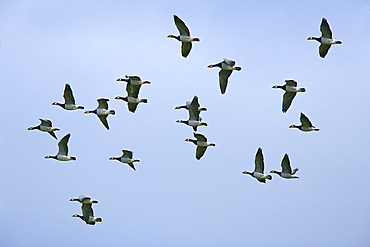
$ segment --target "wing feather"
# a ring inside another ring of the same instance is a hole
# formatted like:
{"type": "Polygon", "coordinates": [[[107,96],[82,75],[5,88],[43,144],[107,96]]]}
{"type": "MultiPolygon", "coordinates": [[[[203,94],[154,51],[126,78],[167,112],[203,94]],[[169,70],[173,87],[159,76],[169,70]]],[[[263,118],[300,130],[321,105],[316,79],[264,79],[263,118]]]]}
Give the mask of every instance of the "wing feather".
{"type": "Polygon", "coordinates": [[[320,57],[324,58],[328,52],[331,46],[332,45],[321,44],[319,47],[319,53],[320,57]]]}
{"type": "Polygon", "coordinates": [[[182,54],[183,57],[186,58],[190,52],[192,48],[192,43],[190,42],[181,42],[182,44],[181,50],[182,54]]]}
{"type": "Polygon", "coordinates": [[[323,18],[321,23],[320,30],[322,34],[322,37],[330,38],[331,40],[332,36],[332,33],[330,29],[329,25],[326,19],[324,18],[323,18]]]}
{"type": "Polygon", "coordinates": [[[283,96],[282,110],[284,113],[287,112],[287,111],[291,105],[293,100],[296,95],[296,92],[285,92],[285,94],[283,96]]]}
{"type": "Polygon", "coordinates": [[[64,96],[65,102],[65,104],[75,104],[75,100],[73,96],[72,90],[69,84],[65,84],[65,88],[63,98],[64,96]]]}
{"type": "Polygon", "coordinates": [[[292,171],[289,158],[288,154],[284,154],[286,155],[283,157],[281,165],[282,169],[282,173],[284,173],[291,174],[292,172],[292,171]]]}
{"type": "Polygon", "coordinates": [[[190,32],[188,28],[185,24],[178,16],[174,15],[174,21],[176,26],[179,31],[180,35],[189,36],[190,36],[190,32]]]}
{"type": "Polygon", "coordinates": [[[197,146],[196,151],[196,159],[197,159],[199,160],[204,154],[207,148],[206,146],[197,146]]]}
{"type": "Polygon", "coordinates": [[[223,95],[226,91],[227,86],[228,82],[228,79],[232,72],[232,70],[220,70],[219,75],[219,83],[221,92],[223,95]]]}
{"type": "Polygon", "coordinates": [[[302,125],[302,126],[313,127],[312,123],[310,121],[307,116],[306,116],[302,113],[301,112],[300,121],[302,125]]]}
{"type": "Polygon", "coordinates": [[[259,148],[256,154],[255,159],[255,168],[254,172],[264,173],[264,160],[262,150],[263,149],[259,148]]]}
{"type": "Polygon", "coordinates": [[[109,130],[109,125],[107,119],[107,115],[96,115],[98,116],[100,120],[107,129],[109,130]]]}
{"type": "Polygon", "coordinates": [[[58,144],[59,150],[58,155],[68,155],[68,146],[67,144],[71,135],[69,133],[63,137],[58,144]]]}

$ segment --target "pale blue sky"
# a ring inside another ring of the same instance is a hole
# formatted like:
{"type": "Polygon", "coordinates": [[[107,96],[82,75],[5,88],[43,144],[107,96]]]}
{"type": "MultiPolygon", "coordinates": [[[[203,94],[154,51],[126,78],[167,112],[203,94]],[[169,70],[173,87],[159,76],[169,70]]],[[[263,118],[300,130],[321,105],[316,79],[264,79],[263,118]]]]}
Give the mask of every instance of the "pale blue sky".
{"type": "Polygon", "coordinates": [[[2,0],[0,4],[1,103],[2,107],[0,190],[0,246],[67,246],[72,245],[109,246],[370,246],[370,238],[369,152],[370,38],[370,1],[362,1],[99,1],[12,1],[2,0]],[[195,159],[195,146],[183,140],[192,137],[192,128],[175,122],[188,117],[186,110],[174,110],[175,106],[183,104],[195,95],[208,111],[201,114],[208,126],[197,129],[217,146],[209,148],[200,162],[195,159]],[[277,176],[263,185],[241,171],[254,169],[254,156],[259,146],[264,150],[265,172],[279,169],[284,154],[288,152],[293,167],[299,167],[300,180],[284,180],[277,176]],[[50,104],[55,101],[62,102],[65,82],[71,85],[77,104],[84,105],[87,110],[97,108],[96,98],[109,98],[110,109],[116,109],[116,115],[107,117],[111,128],[108,132],[96,116],[83,114],[82,110],[71,112],[50,104]],[[57,141],[47,134],[26,129],[39,124],[39,118],[49,119],[62,130],[56,133],[59,139],[70,132],[69,154],[78,157],[76,162],[60,162],[43,158],[57,153],[57,141]],[[129,112],[125,103],[113,98],[125,95],[125,84],[115,81],[126,74],[140,76],[153,84],[141,86],[140,97],[148,98],[148,104],[140,104],[135,114],[129,112]],[[177,14],[188,26],[193,36],[201,38],[186,59],[181,57],[179,41],[166,38],[168,34],[178,34],[172,17],[177,14]],[[81,194],[88,195],[100,202],[94,206],[95,215],[104,219],[92,227],[71,216],[80,212],[80,204],[68,200],[81,194]],[[320,24],[323,17],[327,18],[335,39],[343,41],[343,45],[334,45],[324,60],[318,56],[318,42],[306,40],[310,36],[320,36],[320,24]],[[218,69],[208,69],[207,65],[219,62],[225,57],[233,60],[243,69],[232,73],[225,96],[221,95],[218,83],[218,69]],[[271,89],[274,84],[282,85],[286,79],[293,79],[308,91],[297,95],[287,113],[281,112],[282,90],[271,89]],[[121,149],[130,149],[141,162],[136,165],[137,171],[108,157],[121,155],[121,149]],[[305,113],[320,131],[306,134],[288,126],[299,123],[299,112],[305,113]]]}

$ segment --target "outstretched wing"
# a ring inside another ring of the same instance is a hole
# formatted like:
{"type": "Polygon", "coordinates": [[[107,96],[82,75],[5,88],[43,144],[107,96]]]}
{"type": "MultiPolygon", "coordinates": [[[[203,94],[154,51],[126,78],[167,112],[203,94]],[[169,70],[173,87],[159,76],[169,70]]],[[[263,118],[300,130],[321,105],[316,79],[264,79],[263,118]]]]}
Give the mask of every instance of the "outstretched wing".
{"type": "Polygon", "coordinates": [[[41,121],[41,125],[44,126],[48,127],[52,127],[52,122],[50,120],[44,119],[38,119],[41,121]]]}
{"type": "Polygon", "coordinates": [[[330,29],[329,25],[326,19],[324,18],[323,18],[321,23],[320,30],[322,34],[322,37],[330,38],[331,40],[332,36],[332,33],[330,29]]]}
{"type": "Polygon", "coordinates": [[[319,53],[320,57],[324,58],[328,52],[331,46],[332,45],[321,44],[319,47],[319,53]]]}
{"type": "Polygon", "coordinates": [[[204,154],[207,148],[206,146],[197,146],[196,151],[196,159],[197,159],[199,160],[204,154]]]}
{"type": "Polygon", "coordinates": [[[53,137],[56,139],[58,139],[55,134],[54,131],[49,131],[48,133],[53,137]]]}
{"type": "Polygon", "coordinates": [[[302,125],[302,126],[313,127],[312,123],[310,121],[307,116],[306,116],[302,113],[301,112],[300,121],[302,125]]]}
{"type": "Polygon", "coordinates": [[[193,133],[194,137],[198,140],[197,141],[203,142],[207,142],[207,138],[203,135],[201,134],[193,133]]]}
{"type": "Polygon", "coordinates": [[[200,117],[199,119],[199,109],[198,111],[199,107],[198,98],[197,96],[194,96],[192,101],[189,106],[189,120],[195,120],[199,121],[200,117]]]}
{"type": "Polygon", "coordinates": [[[135,112],[138,105],[138,103],[128,103],[128,107],[129,111],[131,111],[133,114],[135,112]]]}
{"type": "Polygon", "coordinates": [[[285,92],[285,94],[283,96],[282,110],[284,113],[287,112],[287,111],[292,103],[293,100],[296,95],[296,92],[285,92]]]}
{"type": "Polygon", "coordinates": [[[255,168],[254,172],[264,173],[264,160],[262,152],[262,150],[263,149],[259,148],[256,154],[255,159],[255,168]]]}
{"type": "Polygon", "coordinates": [[[72,90],[69,84],[65,84],[65,88],[63,98],[64,96],[65,102],[65,104],[75,104],[75,100],[73,96],[72,90]]]}
{"type": "Polygon", "coordinates": [[[180,42],[182,43],[181,52],[182,50],[182,55],[185,59],[187,57],[190,52],[192,47],[192,43],[190,42],[180,42]]]}
{"type": "Polygon", "coordinates": [[[98,109],[108,109],[108,103],[109,99],[108,99],[101,98],[97,100],[98,102],[98,109]]]}
{"type": "Polygon", "coordinates": [[[71,135],[70,134],[69,132],[68,134],[63,137],[58,144],[59,150],[58,155],[68,155],[68,146],[67,144],[71,135]]]}
{"type": "Polygon", "coordinates": [[[221,92],[223,95],[226,91],[226,88],[228,83],[228,79],[232,72],[232,70],[220,70],[219,75],[219,83],[221,92]]]}
{"type": "Polygon", "coordinates": [[[103,124],[109,131],[109,127],[107,119],[107,115],[97,115],[102,123],[103,123],[103,124]]]}
{"type": "Polygon", "coordinates": [[[122,150],[122,157],[127,158],[132,158],[133,156],[133,155],[132,151],[128,150],[122,150]]]}
{"type": "Polygon", "coordinates": [[[281,165],[282,169],[282,173],[284,173],[291,174],[292,172],[292,171],[289,158],[288,154],[284,154],[286,155],[283,157],[281,165]]]}
{"type": "Polygon", "coordinates": [[[127,163],[133,170],[137,170],[136,169],[133,163],[131,162],[132,163],[127,163]]]}
{"type": "Polygon", "coordinates": [[[190,36],[190,32],[189,30],[185,24],[178,16],[174,15],[174,21],[176,26],[179,31],[180,35],[189,36],[190,36]]]}

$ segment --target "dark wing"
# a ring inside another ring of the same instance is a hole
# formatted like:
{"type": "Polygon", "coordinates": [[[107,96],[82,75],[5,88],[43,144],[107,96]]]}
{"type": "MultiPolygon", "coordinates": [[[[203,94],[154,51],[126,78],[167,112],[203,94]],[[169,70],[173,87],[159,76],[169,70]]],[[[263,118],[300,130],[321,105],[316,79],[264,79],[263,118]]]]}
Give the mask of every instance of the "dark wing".
{"type": "Polygon", "coordinates": [[[54,131],[49,131],[48,133],[53,137],[56,139],[57,139],[56,135],[55,135],[54,131]]]}
{"type": "Polygon", "coordinates": [[[141,85],[134,85],[131,83],[127,83],[126,89],[126,93],[127,92],[129,97],[139,98],[138,97],[138,96],[141,85]]]}
{"type": "Polygon", "coordinates": [[[63,98],[64,96],[65,102],[65,104],[75,104],[75,100],[73,96],[72,90],[69,84],[65,84],[65,88],[63,98]]]}
{"type": "Polygon", "coordinates": [[[196,159],[197,159],[199,160],[204,154],[207,148],[206,146],[197,146],[196,151],[196,159]]]}
{"type": "Polygon", "coordinates": [[[313,127],[312,123],[310,121],[307,117],[308,116],[306,116],[302,113],[301,112],[300,121],[302,125],[302,126],[313,127]]]}
{"type": "Polygon", "coordinates": [[[69,133],[63,137],[58,144],[59,150],[58,155],[68,155],[68,148],[67,144],[71,135],[69,133]]]}
{"type": "Polygon", "coordinates": [[[331,40],[332,36],[332,33],[330,29],[329,25],[326,19],[324,18],[323,17],[322,22],[320,28],[321,34],[322,32],[322,37],[330,38],[331,40]]]}
{"type": "Polygon", "coordinates": [[[285,94],[283,96],[282,110],[284,113],[287,112],[287,111],[292,103],[292,101],[296,95],[296,92],[285,92],[285,94]]]}
{"type": "Polygon", "coordinates": [[[109,99],[106,99],[102,98],[97,100],[98,102],[98,109],[108,109],[108,103],[109,99]]]}
{"type": "Polygon", "coordinates": [[[221,92],[223,95],[226,91],[226,88],[228,83],[228,79],[232,72],[232,70],[220,70],[219,75],[219,83],[221,92]]]}
{"type": "Polygon", "coordinates": [[[122,157],[128,158],[132,158],[133,156],[133,155],[132,151],[126,150],[122,150],[123,154],[122,153],[122,157]]]}
{"type": "Polygon", "coordinates": [[[136,81],[134,80],[139,81],[141,80],[139,76],[128,76],[128,78],[132,81],[136,81]]]}
{"type": "Polygon", "coordinates": [[[255,159],[255,168],[254,172],[264,173],[264,160],[262,152],[262,150],[263,149],[259,148],[256,154],[255,159]]]}
{"type": "Polygon", "coordinates": [[[282,169],[282,173],[284,173],[291,174],[292,172],[292,170],[290,164],[289,156],[286,153],[285,156],[283,158],[281,165],[282,169]]]}
{"type": "Polygon", "coordinates": [[[128,103],[128,107],[129,111],[131,111],[133,114],[135,112],[138,105],[138,103],[128,103]]]}
{"type": "Polygon", "coordinates": [[[328,52],[331,46],[332,45],[321,44],[319,47],[319,51],[320,57],[324,58],[328,52]]]}
{"type": "Polygon", "coordinates": [[[198,140],[196,141],[207,142],[207,138],[203,135],[201,134],[193,133],[194,137],[198,140]]]}
{"type": "Polygon", "coordinates": [[[181,42],[182,44],[181,50],[182,54],[183,57],[186,58],[190,52],[192,47],[192,43],[190,42],[181,42]]]}
{"type": "Polygon", "coordinates": [[[293,80],[285,80],[287,86],[297,87],[297,82],[293,80]]]}
{"type": "Polygon", "coordinates": [[[199,119],[199,108],[198,97],[196,96],[194,96],[192,102],[190,103],[188,111],[189,111],[189,120],[195,120],[199,121],[200,117],[199,119]]]}
{"type": "Polygon", "coordinates": [[[137,170],[136,169],[133,163],[127,163],[133,170],[137,170]]]}
{"type": "Polygon", "coordinates": [[[93,212],[92,205],[90,204],[82,204],[81,209],[82,209],[83,219],[87,224],[91,215],[92,218],[93,216],[93,212]]]}
{"type": "Polygon", "coordinates": [[[189,36],[190,36],[190,32],[189,30],[185,24],[178,16],[174,15],[174,21],[176,26],[179,31],[180,35],[189,36]]]}
{"type": "Polygon", "coordinates": [[[229,65],[232,66],[236,65],[235,64],[235,61],[228,59],[224,58],[224,62],[229,65]]]}
{"type": "Polygon", "coordinates": [[[44,126],[48,127],[52,127],[52,122],[50,120],[44,119],[38,119],[41,121],[41,125],[44,126]]]}
{"type": "Polygon", "coordinates": [[[102,123],[103,123],[103,124],[109,131],[109,127],[107,119],[107,115],[97,115],[102,123]]]}

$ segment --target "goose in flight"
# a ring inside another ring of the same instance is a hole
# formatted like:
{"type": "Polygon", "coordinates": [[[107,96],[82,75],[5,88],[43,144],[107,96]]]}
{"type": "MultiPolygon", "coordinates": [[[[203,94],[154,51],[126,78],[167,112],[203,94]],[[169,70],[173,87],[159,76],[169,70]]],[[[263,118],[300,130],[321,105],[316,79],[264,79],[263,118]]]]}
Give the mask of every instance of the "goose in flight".
{"type": "Polygon", "coordinates": [[[186,120],[177,120],[178,123],[183,123],[189,126],[193,127],[193,130],[196,131],[198,126],[207,126],[207,123],[203,122],[200,121],[202,120],[200,117],[198,98],[196,95],[193,99],[189,106],[189,119],[185,121],[186,120]]]}
{"type": "Polygon", "coordinates": [[[291,128],[296,128],[300,130],[305,132],[314,131],[319,131],[319,129],[312,125],[311,121],[310,121],[306,115],[301,112],[300,119],[301,125],[299,126],[293,124],[288,127],[291,128]]]}
{"type": "Polygon", "coordinates": [[[66,103],[63,103],[53,102],[52,105],[58,105],[64,109],[69,110],[84,109],[84,107],[79,105],[77,105],[75,104],[75,100],[73,95],[72,90],[69,84],[65,84],[64,95],[63,95],[65,102],[66,103]]]}
{"type": "Polygon", "coordinates": [[[37,126],[33,127],[29,127],[28,130],[33,130],[37,129],[41,131],[49,133],[50,135],[56,139],[57,139],[56,135],[55,135],[54,131],[58,131],[61,129],[53,127],[52,126],[52,122],[50,120],[46,119],[38,119],[42,122],[37,126]]]}
{"type": "Polygon", "coordinates": [[[122,152],[123,152],[121,157],[110,157],[109,160],[117,160],[123,163],[125,163],[129,165],[132,169],[136,170],[135,165],[134,167],[134,162],[139,162],[141,161],[137,159],[133,159],[133,152],[129,150],[122,150],[122,152]]]}
{"type": "Polygon", "coordinates": [[[332,32],[326,19],[324,18],[323,18],[321,23],[320,30],[322,35],[320,36],[322,37],[309,37],[308,40],[315,40],[319,42],[320,43],[319,52],[320,57],[324,58],[328,52],[332,44],[342,44],[342,41],[336,40],[332,38],[332,32]]]}
{"type": "Polygon", "coordinates": [[[292,103],[293,100],[296,95],[297,92],[304,92],[307,90],[304,88],[298,88],[297,86],[297,82],[293,80],[285,80],[286,84],[282,86],[278,85],[273,86],[273,88],[279,88],[284,90],[285,91],[286,91],[284,95],[283,96],[282,110],[284,113],[287,112],[287,111],[292,103]]]}
{"type": "Polygon", "coordinates": [[[122,79],[122,77],[120,81],[126,81],[127,83],[126,87],[127,97],[124,97],[118,96],[114,99],[119,99],[123,100],[127,102],[129,111],[133,113],[135,112],[138,104],[142,102],[143,103],[148,103],[147,99],[142,99],[138,97],[140,88],[142,84],[151,83],[148,81],[143,81],[137,76],[125,76],[129,78],[127,79],[122,79]]]}
{"type": "Polygon", "coordinates": [[[255,178],[260,182],[262,183],[266,183],[266,179],[267,179],[271,180],[273,176],[264,174],[264,160],[261,147],[259,148],[256,154],[255,159],[255,168],[254,172],[243,171],[243,172],[241,173],[250,175],[255,178]]]}
{"type": "Polygon", "coordinates": [[[195,143],[194,144],[197,146],[196,151],[196,159],[198,159],[199,160],[204,154],[207,149],[208,146],[215,146],[215,144],[213,143],[208,142],[206,137],[205,136],[201,134],[193,133],[193,134],[196,139],[189,139],[189,138],[184,141],[195,143]]]}
{"type": "Polygon", "coordinates": [[[97,100],[98,102],[98,107],[94,110],[89,111],[85,111],[86,115],[88,113],[93,113],[97,115],[105,127],[109,130],[109,124],[108,126],[107,116],[110,114],[115,115],[115,111],[113,110],[108,110],[108,103],[109,99],[101,98],[97,100]]]}
{"type": "Polygon", "coordinates": [[[292,171],[288,154],[285,154],[285,155],[282,160],[281,164],[282,170],[281,172],[275,170],[271,170],[270,173],[275,173],[279,175],[281,177],[286,179],[299,178],[298,176],[295,176],[295,173],[300,169],[296,168],[292,171]]]}
{"type": "Polygon", "coordinates": [[[198,38],[192,37],[190,36],[190,32],[188,28],[185,24],[178,16],[174,15],[174,21],[177,28],[180,34],[181,35],[176,36],[171,34],[166,37],[170,38],[174,38],[181,42],[182,44],[181,50],[182,54],[182,55],[185,59],[189,54],[191,50],[192,46],[192,41],[198,41],[199,43],[200,39],[198,38]]]}
{"type": "Polygon", "coordinates": [[[47,156],[44,158],[52,158],[61,161],[65,161],[76,160],[76,157],[70,156],[68,154],[68,142],[71,135],[69,133],[63,137],[59,142],[58,144],[59,150],[57,155],[53,156],[47,156]]]}
{"type": "Polygon", "coordinates": [[[216,64],[212,64],[207,67],[210,68],[217,67],[221,68],[220,72],[219,73],[219,83],[221,92],[223,95],[226,91],[226,88],[228,83],[228,79],[234,69],[235,70],[240,71],[241,69],[241,67],[235,67],[235,61],[227,59],[224,58],[224,60],[216,64]]]}
{"type": "Polygon", "coordinates": [[[69,200],[72,201],[77,201],[83,204],[87,204],[98,203],[98,201],[94,200],[93,200],[89,197],[87,196],[81,195],[77,198],[73,198],[69,200]]]}
{"type": "MultiPolygon", "coordinates": [[[[191,102],[192,101],[186,101],[185,105],[176,106],[175,109],[185,109],[189,110],[189,109],[191,102]]],[[[207,108],[203,107],[200,107],[199,105],[198,110],[199,112],[203,111],[207,111],[207,108]]]]}
{"type": "Polygon", "coordinates": [[[71,217],[78,217],[84,221],[85,221],[85,223],[89,225],[93,225],[97,222],[102,222],[102,218],[96,217],[94,217],[94,213],[92,207],[92,203],[98,203],[98,202],[94,200],[94,201],[89,197],[83,196],[78,197],[80,198],[70,199],[70,201],[79,201],[82,205],[81,207],[82,211],[82,215],[75,214],[71,217]]]}

